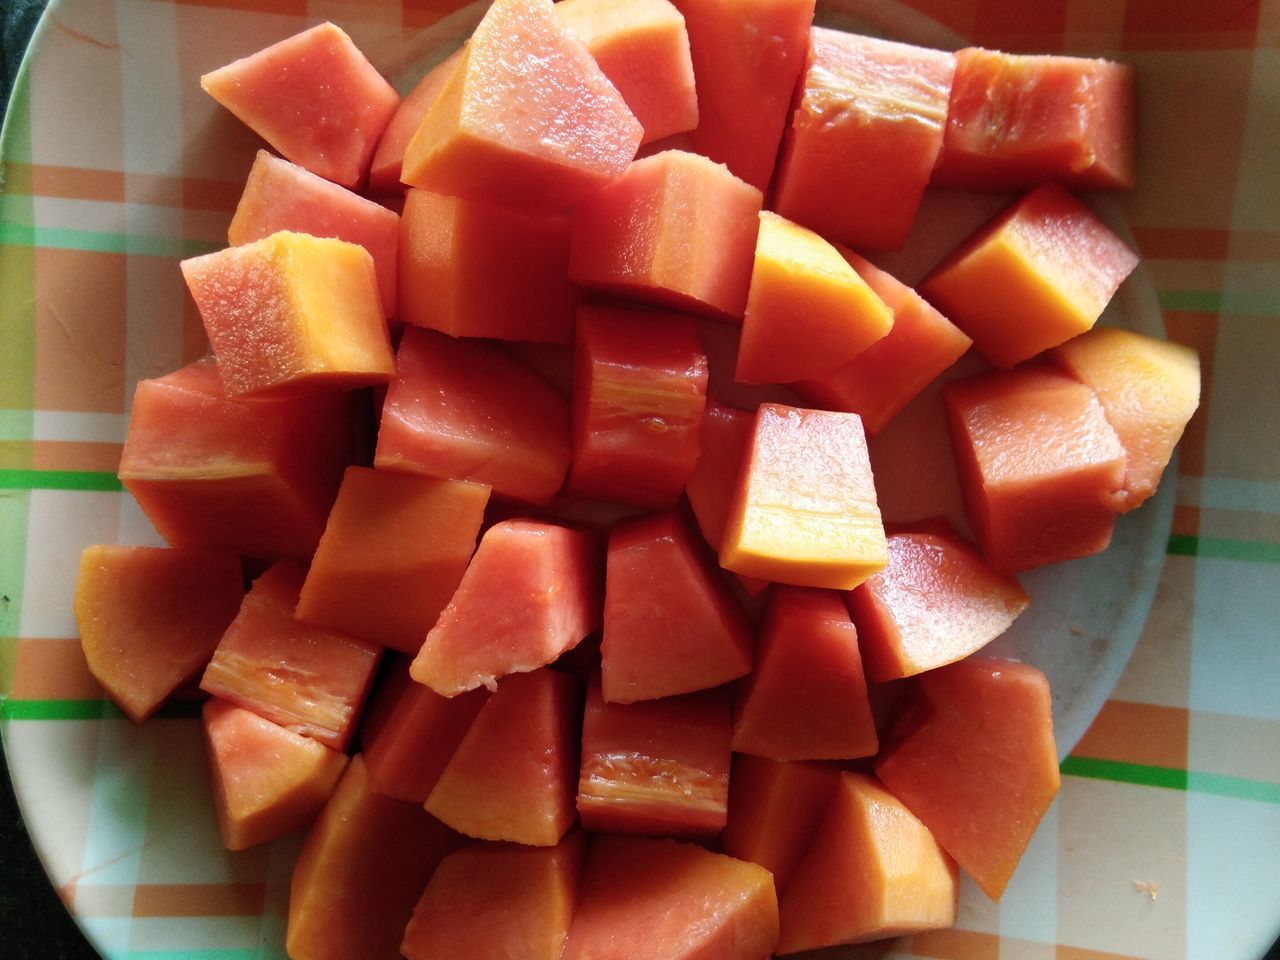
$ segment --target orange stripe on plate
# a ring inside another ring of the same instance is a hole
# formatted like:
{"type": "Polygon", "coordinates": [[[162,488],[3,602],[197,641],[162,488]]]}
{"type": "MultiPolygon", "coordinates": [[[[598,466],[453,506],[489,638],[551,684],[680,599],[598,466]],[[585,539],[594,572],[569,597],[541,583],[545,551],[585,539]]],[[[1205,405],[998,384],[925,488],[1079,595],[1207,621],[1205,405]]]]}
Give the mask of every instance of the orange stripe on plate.
{"type": "Polygon", "coordinates": [[[916,956],[931,958],[935,960],[1000,960],[1000,937],[992,934],[953,928],[917,934],[912,937],[912,949],[916,956]]]}
{"type": "Polygon", "coordinates": [[[6,190],[13,194],[94,201],[123,202],[125,198],[125,178],[121,172],[67,166],[6,163],[4,167],[6,190]]]}
{"type": "Polygon", "coordinates": [[[1280,260],[1280,231],[1260,231],[1238,230],[1232,232],[1230,255],[1232,260],[1240,260],[1270,262],[1280,260]]]}
{"type": "Polygon", "coordinates": [[[90,673],[79,639],[73,638],[21,638],[17,646],[11,695],[14,700],[97,700],[103,696],[103,689],[90,673]]]}
{"type": "Polygon", "coordinates": [[[1227,258],[1231,235],[1229,230],[1221,229],[1193,229],[1134,227],[1133,233],[1143,257],[1155,259],[1181,259],[1222,260],[1227,258]]]}
{"type": "Polygon", "coordinates": [[[1192,506],[1175,505],[1172,528],[1172,534],[1186,536],[1198,536],[1200,529],[1200,523],[1201,515],[1200,508],[1192,506]]]}
{"type": "Polygon", "coordinates": [[[1186,709],[1153,705],[1119,700],[1109,700],[1104,706],[1084,736],[1072,752],[1076,756],[1177,769],[1186,769],[1189,726],[1189,714],[1186,709]]]}
{"type": "Polygon", "coordinates": [[[302,16],[306,16],[308,12],[308,0],[174,0],[178,5],[208,7],[222,9],[240,10],[257,13],[269,13],[302,16]]]}
{"type": "Polygon", "coordinates": [[[1140,960],[1132,956],[1063,945],[1058,945],[1055,950],[1055,960],[1140,960]]]}
{"type": "Polygon", "coordinates": [[[164,884],[138,885],[132,903],[132,916],[136,918],[153,917],[185,917],[252,916],[261,914],[265,905],[266,885],[261,883],[238,884],[164,884]]]}
{"type": "Polygon", "coordinates": [[[468,5],[468,0],[404,0],[402,7],[402,26],[422,29],[433,24],[468,5]]]}
{"type": "Polygon", "coordinates": [[[37,441],[32,444],[31,457],[32,468],[38,470],[59,470],[105,472],[114,473],[119,467],[121,445],[116,443],[73,441],[37,441]]]}

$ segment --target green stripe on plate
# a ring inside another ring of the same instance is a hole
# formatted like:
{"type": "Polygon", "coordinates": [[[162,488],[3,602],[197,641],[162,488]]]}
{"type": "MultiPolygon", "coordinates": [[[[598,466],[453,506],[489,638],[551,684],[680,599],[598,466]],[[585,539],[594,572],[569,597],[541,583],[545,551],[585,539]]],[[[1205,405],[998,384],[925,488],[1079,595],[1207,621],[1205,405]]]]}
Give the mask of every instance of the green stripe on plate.
{"type": "Polygon", "coordinates": [[[1165,290],[1158,293],[1157,297],[1160,307],[1164,310],[1188,312],[1229,314],[1258,317],[1280,316],[1280,298],[1270,294],[1243,292],[1165,290]]]}
{"type": "Polygon", "coordinates": [[[1071,755],[1060,764],[1060,770],[1064,775],[1201,793],[1206,793],[1241,799],[1280,804],[1280,784],[1222,775],[1193,772],[1170,768],[1071,755]]]}
{"type": "Polygon", "coordinates": [[[220,248],[216,243],[185,238],[148,236],[36,226],[7,222],[0,224],[0,246],[56,248],[96,252],[183,258],[212,252],[220,248]]]}
{"type": "Polygon", "coordinates": [[[1262,563],[1280,563],[1280,545],[1269,543],[1183,535],[1172,535],[1168,541],[1167,552],[1172,555],[1204,557],[1262,563]]]}
{"type": "Polygon", "coordinates": [[[103,472],[3,469],[0,473],[0,489],[11,489],[30,490],[39,489],[117,492],[123,490],[123,485],[114,473],[103,472]]]}
{"type": "MultiPolygon", "coordinates": [[[[121,719],[125,716],[113,703],[106,699],[84,700],[65,700],[51,699],[23,700],[7,699],[0,703],[0,719],[7,721],[46,721],[69,720],[121,719]]],[[[194,719],[200,716],[203,701],[186,699],[167,702],[153,716],[159,719],[194,719]]]]}

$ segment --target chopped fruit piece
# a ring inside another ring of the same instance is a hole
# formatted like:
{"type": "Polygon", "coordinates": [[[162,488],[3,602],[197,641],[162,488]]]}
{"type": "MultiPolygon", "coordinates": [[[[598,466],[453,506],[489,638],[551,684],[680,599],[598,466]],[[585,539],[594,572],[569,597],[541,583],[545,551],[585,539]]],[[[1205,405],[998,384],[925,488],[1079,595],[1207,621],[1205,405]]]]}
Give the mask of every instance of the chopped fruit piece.
{"type": "Polygon", "coordinates": [[[400,178],[406,148],[460,61],[463,51],[459,48],[431,68],[403,99],[392,116],[379,140],[371,162],[367,191],[373,196],[402,194],[406,189],[400,178]]]}
{"type": "Polygon", "coordinates": [[[90,546],[82,552],[74,600],[75,615],[89,671],[126,715],[137,724],[147,719],[176,689],[203,669],[237,612],[244,594],[241,564],[236,556],[199,550],[119,546],[90,546]]]}
{"type": "Polygon", "coordinates": [[[732,496],[739,478],[744,458],[753,430],[754,414],[710,401],[707,405],[700,436],[700,452],[694,472],[686,483],[685,492],[704,539],[719,554],[732,496]]]}

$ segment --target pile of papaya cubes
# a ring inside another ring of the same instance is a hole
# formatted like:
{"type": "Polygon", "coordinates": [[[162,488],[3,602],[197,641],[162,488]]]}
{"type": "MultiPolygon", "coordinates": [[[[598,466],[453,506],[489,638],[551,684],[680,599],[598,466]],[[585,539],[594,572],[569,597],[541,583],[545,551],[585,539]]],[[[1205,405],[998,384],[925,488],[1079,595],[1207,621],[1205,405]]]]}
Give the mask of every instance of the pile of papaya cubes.
{"type": "Polygon", "coordinates": [[[204,76],[203,87],[275,148],[257,155],[222,250],[181,263],[212,354],[137,387],[119,476],[170,548],[91,546],[82,561],[75,603],[88,665],[129,718],[141,723],[189,680],[199,678],[216,810],[225,846],[235,851],[308,827],[292,884],[286,949],[292,958],[747,960],[928,930],[955,922],[959,868],[998,900],[1059,784],[1048,684],[1034,666],[979,655],[1030,603],[1015,573],[1104,550],[1117,516],[1150,497],[1199,398],[1199,362],[1189,349],[1095,324],[1138,258],[1070,189],[1128,189],[1135,181],[1133,70],[1101,60],[930,49],[813,26],[814,0],[495,0],[465,46],[429,71],[403,100],[336,25],[321,24],[204,76]],[[973,539],[937,518],[885,527],[868,440],[973,348],[989,368],[946,385],[942,405],[973,539]],[[912,288],[866,259],[906,243],[927,186],[1023,193],[912,288]],[[747,410],[726,402],[733,383],[775,391],[747,410]]]}

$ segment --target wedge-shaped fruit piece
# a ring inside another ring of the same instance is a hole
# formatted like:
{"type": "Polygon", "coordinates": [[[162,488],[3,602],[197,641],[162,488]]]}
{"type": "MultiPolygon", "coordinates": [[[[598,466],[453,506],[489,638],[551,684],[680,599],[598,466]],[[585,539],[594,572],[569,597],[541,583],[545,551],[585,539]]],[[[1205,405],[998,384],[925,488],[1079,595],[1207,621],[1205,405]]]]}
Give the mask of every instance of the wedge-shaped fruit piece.
{"type": "Polygon", "coordinates": [[[569,274],[573,281],[593,289],[734,321],[741,319],[747,299],[762,196],[760,190],[741,181],[721,165],[695,154],[670,150],[634,162],[620,178],[583,201],[573,211],[569,274]]]}
{"type": "Polygon", "coordinates": [[[760,227],[735,376],[736,380],[749,383],[781,383],[827,376],[885,336],[892,329],[893,313],[833,245],[813,232],[771,212],[760,213],[760,227]]]}
{"type": "Polygon", "coordinates": [[[777,900],[771,876],[764,868],[673,840],[597,836],[590,845],[579,903],[563,956],[564,960],[630,960],[642,956],[650,960],[760,960],[771,953],[778,935],[777,900]]]}
{"type": "Polygon", "coordinates": [[[81,556],[73,606],[89,670],[124,713],[137,724],[147,719],[183,682],[196,675],[207,663],[228,625],[234,620],[244,594],[241,564],[236,556],[199,550],[117,546],[89,546],[81,556]]]}
{"type": "Polygon", "coordinates": [[[700,124],[690,135],[691,149],[727,166],[736,176],[764,191],[769,186],[798,78],[803,71],[815,6],[813,0],[678,0],[677,5],[685,17],[695,74],[700,124]]]}
{"type": "Polygon", "coordinates": [[[403,193],[406,189],[400,178],[406,148],[460,61],[463,51],[459,48],[430,69],[403,99],[390,119],[379,140],[371,162],[367,189],[370,196],[391,196],[403,193]]]}
{"type": "Polygon", "coordinates": [[[350,466],[346,473],[300,594],[296,616],[306,622],[342,631],[412,654],[419,650],[423,638],[455,592],[471,558],[489,497],[489,488],[481,484],[350,466]]]}
{"type": "Polygon", "coordinates": [[[410,960],[560,960],[577,899],[585,842],[582,833],[572,832],[554,847],[526,848],[477,843],[448,855],[440,864],[414,910],[400,950],[410,960]]]}
{"type": "Polygon", "coordinates": [[[448,699],[411,679],[408,659],[399,657],[372,697],[360,731],[361,746],[372,788],[380,793],[403,800],[424,803],[479,711],[489,698],[488,690],[478,689],[448,699]]]}
{"type": "Polygon", "coordinates": [[[580,696],[578,681],[567,674],[546,669],[505,677],[478,715],[426,800],[426,809],[460,832],[480,839],[509,841],[535,846],[555,846],[576,818],[574,804],[580,696]]]}
{"type": "Polygon", "coordinates": [[[524,363],[493,344],[455,339],[429,330],[406,328],[397,353],[397,368],[383,406],[374,467],[488,484],[497,496],[541,504],[549,502],[562,485],[570,460],[568,404],[562,396],[524,363]]]}
{"type": "Polygon", "coordinates": [[[326,392],[293,397],[250,399],[226,397],[213,359],[202,359],[158,379],[141,381],[136,388],[118,475],[163,537],[173,546],[209,549],[264,558],[288,557],[306,560],[317,545],[345,467],[356,455],[360,433],[357,406],[348,394],[326,392]]]}
{"type": "Polygon", "coordinates": [[[265,151],[259,151],[228,229],[228,243],[235,246],[259,240],[282,230],[337,239],[362,246],[373,258],[382,311],[385,316],[396,316],[397,280],[397,248],[401,221],[396,213],[300,167],[265,151]]]}
{"type": "Polygon", "coordinates": [[[373,260],[366,248],[344,241],[282,230],[260,240],[182,261],[181,267],[212,346],[226,393],[230,396],[296,392],[302,388],[348,389],[388,381],[394,371],[394,359],[377,289],[373,260]]]}
{"type": "Polygon", "coordinates": [[[944,389],[943,396],[967,515],[989,565],[998,573],[1012,573],[1044,564],[1098,553],[1109,545],[1117,509],[1122,506],[1126,453],[1092,390],[1068,376],[1051,369],[1031,368],[996,372],[958,381],[944,389]]]}
{"type": "Polygon", "coordinates": [[[718,553],[721,546],[732,497],[753,430],[754,414],[712,401],[707,402],[700,438],[700,453],[693,473],[686,484],[685,493],[704,539],[718,553]]]}
{"type": "Polygon", "coordinates": [[[550,0],[496,0],[471,35],[458,66],[444,86],[406,150],[401,177],[406,184],[470,199],[484,199],[521,209],[549,212],[567,207],[621,175],[642,140],[642,128],[580,40],[561,23],[550,0]]]}
{"type": "Polygon", "coordinates": [[[349,761],[345,754],[286,729],[251,712],[214,697],[203,706],[203,723],[210,764],[215,808],[223,846],[234,852],[284,835],[308,823],[328,800],[349,761]]]}
{"type": "Polygon", "coordinates": [[[734,716],[733,751],[783,760],[852,759],[874,755],[878,743],[859,651],[858,635],[838,592],[779,586],[771,593],[762,626],[755,669],[738,687],[734,716]]]}
{"type": "Polygon", "coordinates": [[[723,850],[734,857],[761,865],[771,873],[780,896],[784,893],[794,869],[808,850],[840,781],[841,769],[834,764],[778,761],[739,753],[734,759],[730,782],[728,821],[722,836],[723,850]]]}
{"type": "Polygon", "coordinates": [[[341,29],[331,23],[323,23],[200,77],[202,88],[290,160],[327,179],[353,189],[363,182],[377,143],[401,99],[392,87],[375,69],[341,29]]]}
{"type": "Polygon", "coordinates": [[[1036,827],[1061,786],[1053,732],[1049,686],[1043,674],[1031,665],[991,658],[972,657],[919,676],[920,704],[905,716],[905,728],[878,757],[875,771],[884,784],[926,825],[940,843],[991,898],[999,900],[1036,827]]]}
{"type": "Polygon", "coordinates": [[[749,624],[725,580],[687,523],[679,515],[670,513],[619,522],[610,538],[607,559],[603,641],[601,646],[604,696],[610,702],[627,702],[659,698],[718,686],[742,676],[751,670],[753,639],[749,624]]]}
{"type": "Polygon", "coordinates": [[[905,242],[941,146],[955,64],[954,54],[815,26],[798,101],[779,156],[775,204],[777,212],[834,240],[859,248],[898,249],[905,242]]]}
{"type": "Polygon", "coordinates": [[[288,729],[340,750],[345,748],[370,686],[380,650],[375,643],[297,621],[293,614],[306,572],[299,564],[280,560],[255,581],[213,654],[200,685],[204,691],[251,710],[288,729]]]}
{"type": "Polygon", "coordinates": [[[340,960],[353,957],[393,960],[400,956],[399,946],[415,904],[442,858],[457,848],[460,838],[417,805],[387,797],[372,791],[362,756],[353,757],[337,788],[310,831],[294,869],[290,891],[286,950],[291,960],[340,960]]]}
{"type": "Polygon", "coordinates": [[[487,530],[452,599],[428,634],[410,669],[414,679],[447,697],[483,686],[493,689],[496,680],[511,674],[531,671],[550,663],[599,627],[601,619],[599,546],[593,533],[528,519],[502,521],[487,530]]]}
{"type": "Polygon", "coordinates": [[[840,252],[893,314],[893,325],[886,335],[829,375],[792,384],[802,397],[821,408],[858,413],[869,437],[882,431],[892,418],[967,351],[973,341],[908,286],[851,251],[840,252]]]}
{"type": "Polygon", "coordinates": [[[975,48],[959,50],[942,151],[933,181],[946,186],[999,191],[1025,189],[1050,180],[1083,189],[1129,189],[1136,181],[1136,95],[1134,66],[1101,60],[1051,55],[1019,55],[975,48]]]}
{"type": "Polygon", "coordinates": [[[772,403],[760,404],[737,493],[730,511],[720,557],[722,566],[742,575],[801,586],[850,589],[886,565],[887,550],[861,419],[855,414],[809,410],[772,403]]]}
{"type": "Polygon", "coordinates": [[[1139,262],[1132,250],[1077,199],[1059,185],[1050,183],[1036,188],[977,231],[931,272],[920,287],[921,293],[973,339],[976,349],[996,367],[1011,367],[1092,328],[1118,288],[1139,262]]]}
{"type": "Polygon", "coordinates": [[[873,680],[884,682],[913,675],[951,663],[973,653],[1003,633],[1031,601],[1014,578],[998,576],[955,535],[926,531],[895,532],[888,537],[889,563],[846,597],[858,630],[866,671],[873,680]]]}
{"type": "Polygon", "coordinates": [[[1058,347],[1051,356],[1059,365],[1094,390],[1107,419],[1116,432],[1126,453],[1123,512],[1136,508],[1154,493],[1160,478],[1186,425],[1198,407],[1200,394],[1200,368],[1198,354],[1191,348],[1120,329],[1096,328],[1058,347]]]}
{"type": "Polygon", "coordinates": [[[602,70],[616,88],[643,129],[643,144],[693,129],[698,124],[698,105],[688,36],[682,14],[667,0],[562,0],[554,7],[562,22],[583,41],[602,70]]]}
{"type": "Polygon", "coordinates": [[[564,214],[527,214],[478,200],[466,200],[412,188],[407,195],[401,223],[400,262],[400,317],[409,323],[442,331],[456,337],[485,337],[505,340],[569,343],[573,334],[574,314],[580,295],[568,276],[571,222],[564,214]]]}
{"type": "Polygon", "coordinates": [[[776,953],[783,955],[816,948],[881,939],[952,926],[956,917],[958,878],[955,862],[943,851],[926,826],[872,776],[844,772],[807,855],[798,864],[780,904],[781,933],[776,953]]]}
{"type": "Polygon", "coordinates": [[[706,402],[707,362],[691,318],[655,311],[583,306],[579,311],[575,350],[571,418],[573,460],[568,482],[568,491],[579,495],[654,509],[674,507],[696,463],[699,450],[698,438],[706,402]]]}
{"type": "Polygon", "coordinates": [[[577,808],[584,830],[613,833],[638,833],[687,837],[714,836],[725,826],[729,786],[731,717],[729,699],[726,690],[710,690],[676,697],[626,704],[608,703],[602,697],[599,682],[593,679],[588,689],[584,720],[577,808]]]}

